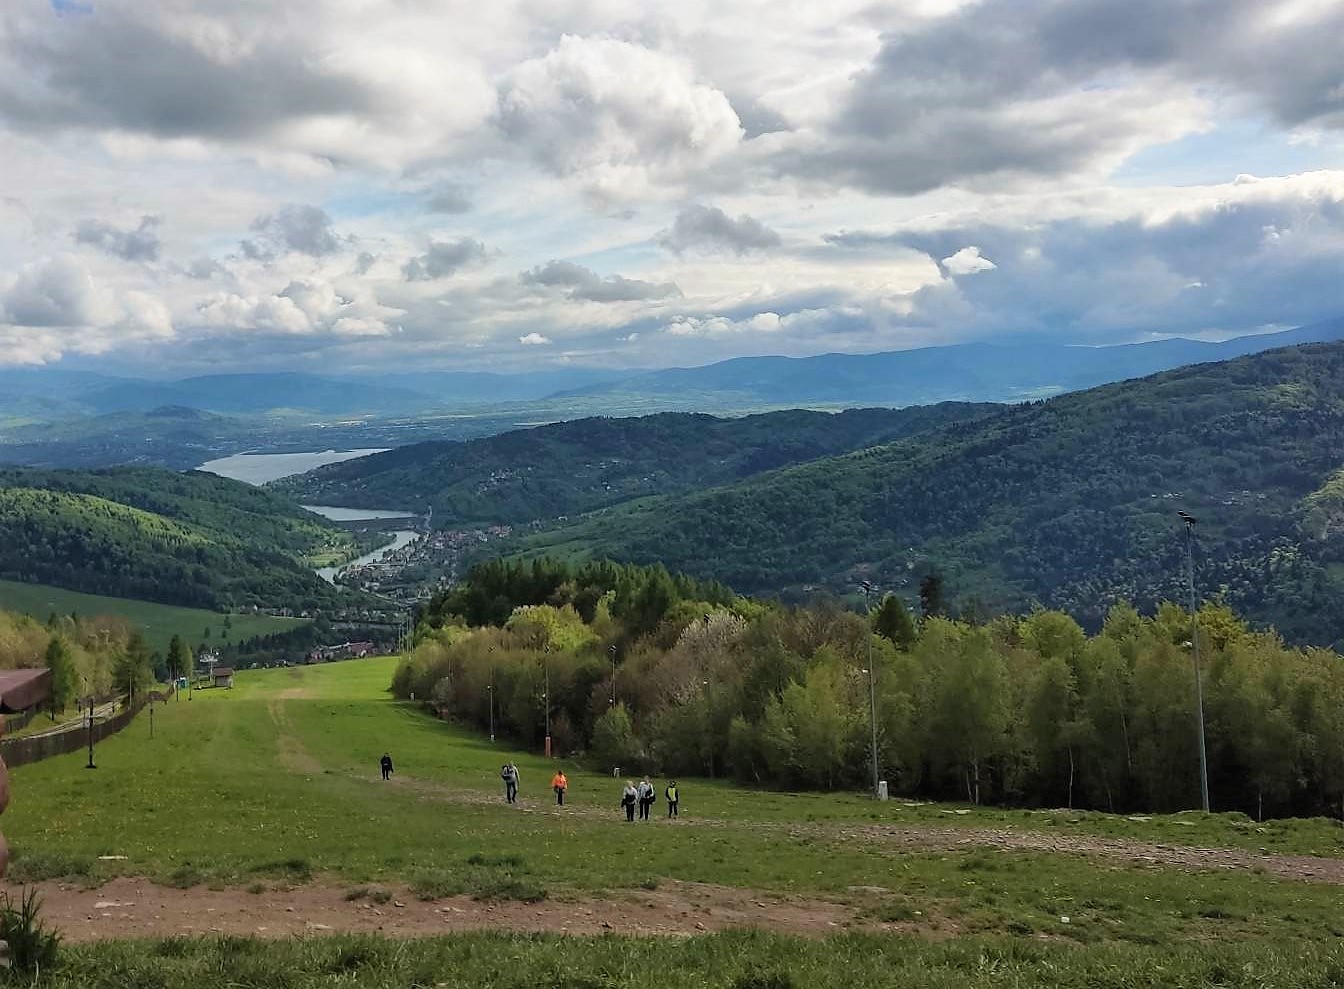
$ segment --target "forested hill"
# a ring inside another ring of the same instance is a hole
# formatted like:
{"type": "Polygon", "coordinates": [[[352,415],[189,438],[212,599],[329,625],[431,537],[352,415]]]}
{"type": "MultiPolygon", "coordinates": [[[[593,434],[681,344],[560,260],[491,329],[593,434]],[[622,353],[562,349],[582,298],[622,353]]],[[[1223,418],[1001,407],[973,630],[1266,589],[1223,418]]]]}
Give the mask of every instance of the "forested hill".
{"type": "Polygon", "coordinates": [[[317,577],[305,564],[305,557],[350,546],[352,537],[280,496],[211,474],[144,468],[118,468],[95,471],[0,470],[0,577],[90,592],[207,608],[249,605],[303,609],[337,604],[338,591],[317,577]]]}
{"type": "Polygon", "coordinates": [[[729,486],[613,509],[529,539],[528,551],[584,553],[639,563],[657,560],[699,577],[720,579],[741,592],[805,590],[816,584],[846,591],[862,578],[912,595],[921,575],[936,567],[961,606],[1025,608],[1036,601],[1095,624],[1117,598],[1148,606],[1162,599],[1184,600],[1182,509],[1197,517],[1197,576],[1204,595],[1223,594],[1235,608],[1299,641],[1333,643],[1344,634],[1344,343],[1283,349],[1223,363],[1197,366],[1018,407],[907,440],[767,474],[729,486]]]}
{"type": "Polygon", "coordinates": [[[481,522],[521,522],[572,515],[640,497],[712,487],[780,467],[866,447],[987,414],[998,406],[958,403],[913,408],[854,410],[836,414],[796,410],[725,419],[699,414],[669,413],[636,418],[592,418],[520,430],[471,441],[421,443],[319,469],[310,473],[276,482],[274,487],[310,503],[422,511],[431,505],[436,526],[481,522]]]}

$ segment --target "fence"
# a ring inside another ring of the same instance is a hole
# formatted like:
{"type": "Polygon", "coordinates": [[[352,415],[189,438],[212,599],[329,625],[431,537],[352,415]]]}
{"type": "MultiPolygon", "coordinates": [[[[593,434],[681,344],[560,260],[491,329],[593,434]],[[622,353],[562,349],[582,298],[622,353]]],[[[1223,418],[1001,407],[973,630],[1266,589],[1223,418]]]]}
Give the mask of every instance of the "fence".
{"type": "MultiPolygon", "coordinates": [[[[54,756],[78,751],[88,746],[89,732],[87,721],[82,725],[65,731],[42,735],[34,735],[0,739],[0,755],[8,766],[12,767],[35,762],[54,756]]],[[[142,697],[137,699],[134,705],[103,721],[94,723],[92,740],[96,743],[118,732],[128,725],[143,708],[148,699],[142,697]]],[[[171,688],[162,692],[155,691],[151,696],[157,700],[164,700],[173,693],[171,688]]]]}

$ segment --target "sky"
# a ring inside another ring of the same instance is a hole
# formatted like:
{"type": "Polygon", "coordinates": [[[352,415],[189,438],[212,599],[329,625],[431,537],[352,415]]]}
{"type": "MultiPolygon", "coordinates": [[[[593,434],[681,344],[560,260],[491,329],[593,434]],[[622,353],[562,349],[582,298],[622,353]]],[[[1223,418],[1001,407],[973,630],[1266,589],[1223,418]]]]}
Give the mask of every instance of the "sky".
{"type": "Polygon", "coordinates": [[[1121,343],[1175,335],[1214,338],[1287,328],[1344,314],[1344,0],[680,0],[676,4],[557,0],[4,0],[0,7],[0,363],[181,375],[230,370],[323,371],[687,366],[743,355],[883,351],[977,340],[1121,343]]]}

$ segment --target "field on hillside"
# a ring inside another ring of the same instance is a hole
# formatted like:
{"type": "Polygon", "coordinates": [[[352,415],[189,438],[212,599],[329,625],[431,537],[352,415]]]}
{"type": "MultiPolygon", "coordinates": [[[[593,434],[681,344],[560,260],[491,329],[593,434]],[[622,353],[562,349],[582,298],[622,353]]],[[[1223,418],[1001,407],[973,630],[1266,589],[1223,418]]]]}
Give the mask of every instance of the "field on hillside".
{"type": "Polygon", "coordinates": [[[1235,815],[1118,818],[1094,814],[1024,812],[753,791],[709,780],[682,780],[682,816],[628,825],[617,808],[620,782],[561,761],[571,780],[567,807],[557,809],[547,786],[554,764],[437,722],[385,693],[395,659],[240,673],[235,690],[208,690],[158,707],[153,740],[144,717],[98,748],[96,773],[77,754],[15,769],[4,828],[14,851],[10,880],[38,882],[73,939],[215,931],[222,934],[376,931],[411,934],[491,928],[583,934],[661,932],[693,935],[673,945],[467,933],[395,948],[378,939],[260,944],[236,939],[153,946],[87,945],[72,951],[66,985],[96,970],[107,984],[306,986],[345,972],[362,985],[634,985],[653,963],[675,961],[665,985],[881,985],[897,971],[928,985],[1308,984],[1344,967],[1337,885],[1344,882],[1344,832],[1331,820],[1284,822],[1259,827],[1235,815]],[[520,806],[504,805],[497,773],[505,758],[516,758],[522,777],[520,806]],[[152,887],[117,876],[146,876],[168,887],[149,916],[152,887]],[[384,750],[397,762],[393,780],[382,782],[376,765],[384,750]],[[711,934],[743,923],[770,927],[775,933],[711,934]],[[789,972],[793,981],[734,981],[789,972]]]}
{"type": "MultiPolygon", "coordinates": [[[[171,637],[176,633],[193,648],[203,641],[218,643],[224,631],[222,613],[122,598],[92,595],[47,585],[31,584],[0,580],[0,609],[28,614],[43,621],[53,612],[60,614],[76,613],[85,617],[109,614],[123,617],[134,626],[140,628],[152,650],[166,652],[171,637]],[[207,640],[204,633],[206,628],[211,632],[207,640]]],[[[241,641],[252,637],[284,631],[306,623],[308,619],[293,619],[231,614],[227,641],[241,641]]]]}

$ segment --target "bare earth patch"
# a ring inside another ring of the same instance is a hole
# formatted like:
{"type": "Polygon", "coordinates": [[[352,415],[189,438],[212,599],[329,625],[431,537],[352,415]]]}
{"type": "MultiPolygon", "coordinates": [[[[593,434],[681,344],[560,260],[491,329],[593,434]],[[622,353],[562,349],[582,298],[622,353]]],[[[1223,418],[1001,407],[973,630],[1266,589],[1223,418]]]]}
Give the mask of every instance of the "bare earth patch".
{"type": "Polygon", "coordinates": [[[463,931],[490,930],[533,932],[683,936],[729,928],[754,927],[803,936],[824,936],[843,928],[864,927],[881,930],[882,926],[858,918],[856,909],[830,901],[795,898],[702,884],[669,882],[652,891],[634,890],[605,899],[579,898],[528,904],[516,902],[480,902],[465,896],[422,902],[402,886],[382,886],[392,897],[382,905],[367,898],[348,900],[344,888],[312,884],[253,893],[241,889],[171,888],[132,878],[118,878],[93,891],[57,882],[32,883],[42,897],[44,919],[70,941],[222,934],[275,937],[344,933],[378,933],[399,938],[463,931]]]}

